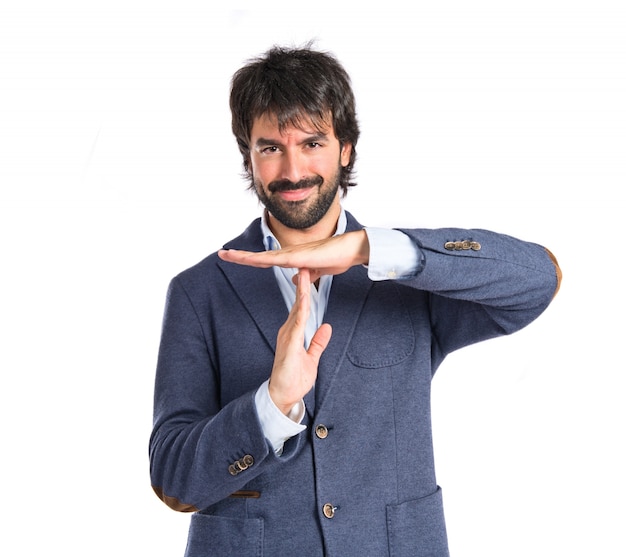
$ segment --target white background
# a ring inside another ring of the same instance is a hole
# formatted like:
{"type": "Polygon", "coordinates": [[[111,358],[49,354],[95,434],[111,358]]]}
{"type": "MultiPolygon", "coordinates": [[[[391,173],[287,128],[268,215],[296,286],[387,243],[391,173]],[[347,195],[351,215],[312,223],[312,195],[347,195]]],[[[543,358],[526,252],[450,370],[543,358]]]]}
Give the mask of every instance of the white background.
{"type": "Polygon", "coordinates": [[[438,479],[444,490],[451,549],[454,557],[626,556],[624,456],[624,187],[626,183],[626,7],[619,1],[524,1],[388,2],[374,10],[338,3],[256,3],[253,9],[211,9],[211,2],[85,1],[15,1],[0,6],[0,235],[1,241],[0,382],[2,436],[0,553],[4,555],[173,556],[183,553],[189,516],[171,511],[154,496],[149,485],[147,445],[151,427],[152,384],[165,293],[170,277],[217,249],[260,213],[240,174],[241,160],[230,131],[227,99],[230,76],[242,63],[276,43],[298,45],[315,38],[317,47],[334,52],[352,75],[362,128],[357,167],[358,185],[344,203],[365,225],[486,227],[547,245],[558,257],[565,275],[561,292],[544,316],[520,333],[463,350],[447,359],[435,378],[433,405],[438,479]]]}

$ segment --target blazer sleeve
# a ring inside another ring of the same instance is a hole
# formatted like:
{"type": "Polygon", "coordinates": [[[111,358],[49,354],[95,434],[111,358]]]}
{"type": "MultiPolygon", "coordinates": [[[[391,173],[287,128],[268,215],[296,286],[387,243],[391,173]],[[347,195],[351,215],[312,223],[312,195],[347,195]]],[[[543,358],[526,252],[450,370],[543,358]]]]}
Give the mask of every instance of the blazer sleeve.
{"type": "MultiPolygon", "coordinates": [[[[170,507],[179,511],[196,511],[223,499],[236,492],[267,467],[276,463],[276,457],[266,441],[255,409],[254,390],[245,393],[221,407],[219,375],[210,346],[210,333],[206,320],[201,319],[202,308],[188,294],[182,280],[177,277],[170,284],[167,295],[155,382],[153,431],[149,442],[150,472],[152,486],[157,495],[170,507]]],[[[290,458],[287,450],[282,458],[290,458]]]]}
{"type": "Polygon", "coordinates": [[[413,239],[419,250],[418,274],[402,283],[430,293],[431,325],[435,341],[444,356],[455,349],[489,338],[512,333],[529,324],[545,310],[559,289],[561,277],[561,271],[555,257],[544,247],[506,235],[479,229],[444,228],[440,229],[398,229],[413,239]]]}

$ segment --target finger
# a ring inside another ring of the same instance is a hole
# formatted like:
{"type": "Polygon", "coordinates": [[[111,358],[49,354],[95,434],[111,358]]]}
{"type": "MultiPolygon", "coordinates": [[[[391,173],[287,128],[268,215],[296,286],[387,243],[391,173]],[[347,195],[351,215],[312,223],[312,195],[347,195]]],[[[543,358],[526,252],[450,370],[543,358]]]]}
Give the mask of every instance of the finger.
{"type": "Polygon", "coordinates": [[[318,330],[317,330],[312,339],[307,353],[314,358],[317,363],[326,347],[327,347],[332,335],[332,327],[328,324],[322,324],[318,330]]]}
{"type": "Polygon", "coordinates": [[[309,279],[311,284],[315,283],[320,279],[323,274],[328,274],[326,273],[322,273],[320,270],[316,269],[312,269],[314,270],[310,270],[310,274],[309,279]]]}
{"type": "Polygon", "coordinates": [[[218,251],[218,256],[222,259],[226,261],[239,264],[266,268],[272,266],[277,266],[287,268],[294,268],[313,267],[317,266],[320,255],[312,246],[319,244],[319,241],[294,247],[274,250],[255,252],[243,250],[229,249],[227,250],[223,249],[218,251]]]}
{"type": "MultiPolygon", "coordinates": [[[[309,269],[309,281],[311,284],[314,283],[321,278],[321,276],[326,273],[323,273],[317,269],[309,269]]],[[[297,286],[299,279],[299,273],[292,277],[292,282],[297,286]]]]}
{"type": "Polygon", "coordinates": [[[218,255],[222,260],[233,263],[263,268],[267,268],[275,265],[273,252],[269,251],[261,252],[251,252],[243,250],[235,250],[231,249],[227,250],[222,249],[218,251],[218,255]]]}
{"type": "Polygon", "coordinates": [[[290,328],[303,336],[310,311],[310,284],[308,277],[308,270],[302,269],[296,276],[296,294],[294,303],[290,311],[287,323],[290,328]]]}
{"type": "Polygon", "coordinates": [[[298,278],[296,285],[296,298],[306,298],[308,302],[310,299],[310,287],[311,283],[310,278],[310,273],[309,269],[300,269],[297,276],[298,278]]]}

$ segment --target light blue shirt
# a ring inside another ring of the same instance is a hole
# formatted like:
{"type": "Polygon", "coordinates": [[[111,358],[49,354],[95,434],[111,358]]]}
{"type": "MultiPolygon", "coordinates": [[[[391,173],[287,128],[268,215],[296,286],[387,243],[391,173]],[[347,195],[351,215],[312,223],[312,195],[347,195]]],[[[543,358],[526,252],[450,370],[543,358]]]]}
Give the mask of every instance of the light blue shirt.
{"type": "MultiPolygon", "coordinates": [[[[365,228],[370,246],[370,254],[368,268],[368,276],[372,281],[408,278],[416,274],[418,265],[418,251],[411,239],[400,231],[380,228],[365,228]]],[[[301,424],[305,411],[304,400],[294,406],[288,417],[284,415],[271,400],[268,389],[269,379],[257,391],[255,399],[257,411],[265,436],[270,442],[277,454],[282,454],[283,442],[307,428],[301,424]]],[[[333,280],[333,275],[323,275],[320,279],[318,288],[311,286],[311,308],[305,331],[305,346],[308,347],[313,335],[322,324],[333,280]]],[[[296,287],[292,280],[299,270],[290,268],[273,267],[278,285],[289,311],[295,301],[296,287]]],[[[268,226],[265,210],[261,222],[264,244],[267,250],[280,249],[280,245],[268,226]]],[[[346,228],[347,220],[345,212],[342,208],[335,235],[343,234],[346,228]]]]}

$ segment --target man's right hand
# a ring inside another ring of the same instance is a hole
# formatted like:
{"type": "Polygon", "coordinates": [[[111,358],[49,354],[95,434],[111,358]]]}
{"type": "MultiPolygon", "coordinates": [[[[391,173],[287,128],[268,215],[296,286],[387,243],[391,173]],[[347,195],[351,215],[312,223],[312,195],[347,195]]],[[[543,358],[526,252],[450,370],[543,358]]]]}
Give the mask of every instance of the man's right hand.
{"type": "Polygon", "coordinates": [[[337,235],[324,239],[275,250],[252,252],[232,249],[228,250],[219,250],[218,255],[221,259],[233,263],[263,268],[276,266],[288,268],[308,268],[311,282],[315,282],[323,275],[335,275],[340,274],[357,265],[367,265],[369,261],[369,253],[370,247],[366,231],[362,229],[337,235]]]}
{"type": "Polygon", "coordinates": [[[330,324],[323,324],[314,335],[307,350],[304,346],[305,329],[310,311],[310,298],[311,278],[309,269],[300,269],[297,279],[296,299],[287,319],[283,326],[279,329],[274,363],[269,383],[269,393],[274,403],[286,416],[299,401],[311,390],[316,380],[319,360],[330,340],[332,331],[330,324]]]}

